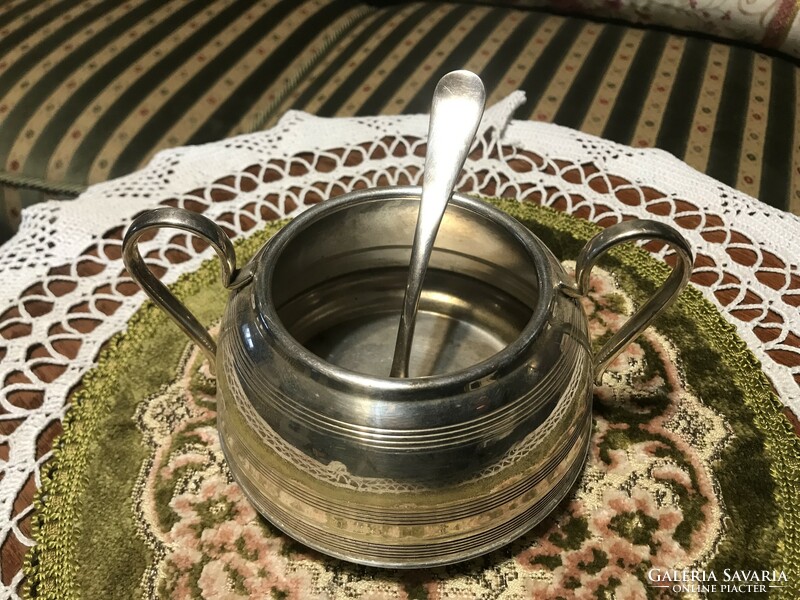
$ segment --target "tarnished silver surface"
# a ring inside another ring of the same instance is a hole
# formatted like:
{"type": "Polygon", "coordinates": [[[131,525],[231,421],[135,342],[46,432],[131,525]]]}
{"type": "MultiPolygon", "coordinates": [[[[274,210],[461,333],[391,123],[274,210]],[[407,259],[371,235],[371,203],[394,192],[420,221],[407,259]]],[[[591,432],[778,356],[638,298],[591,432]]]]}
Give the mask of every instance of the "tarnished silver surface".
{"type": "MultiPolygon", "coordinates": [[[[409,378],[385,377],[398,318],[420,198],[419,188],[386,188],[361,191],[319,204],[284,227],[243,270],[251,279],[232,292],[222,321],[217,358],[220,439],[233,474],[259,512],[287,533],[321,552],[363,564],[409,568],[457,562],[497,548],[519,536],[545,517],[568,491],[583,464],[591,430],[591,392],[594,373],[685,285],[691,254],[678,234],[648,222],[610,228],[590,242],[578,262],[579,283],[572,281],[543,243],[517,221],[482,201],[454,194],[446,211],[432,251],[409,378]],[[578,300],[597,257],[615,243],[647,236],[665,239],[679,254],[679,266],[651,305],[632,318],[633,327],[596,359],[591,355],[587,320],[578,300]]],[[[179,318],[153,285],[150,273],[131,270],[157,302],[179,318]]],[[[145,223],[175,226],[175,220],[153,212],[145,223]]],[[[193,227],[195,232],[208,237],[208,228],[193,227]]],[[[124,256],[133,258],[128,236],[124,256]]]]}
{"type": "MultiPolygon", "coordinates": [[[[326,361],[352,371],[382,378],[389,372],[397,329],[397,309],[402,298],[406,272],[402,269],[386,269],[378,272],[364,272],[343,278],[314,290],[320,308],[306,315],[301,312],[308,303],[307,295],[299,298],[280,311],[285,322],[291,323],[291,332],[303,345],[326,361]],[[327,318],[323,320],[318,317],[324,312],[327,318]],[[300,313],[294,322],[294,311],[300,313]]],[[[465,369],[486,359],[502,350],[518,336],[531,314],[527,305],[481,281],[450,272],[438,270],[427,275],[416,326],[414,349],[410,366],[410,376],[415,377],[445,374],[465,369]]]]}
{"type": "Polygon", "coordinates": [[[407,280],[390,373],[391,377],[408,377],[412,343],[414,338],[417,312],[425,276],[436,236],[448,202],[468,154],[483,113],[485,101],[485,91],[481,79],[472,72],[461,70],[446,74],[437,84],[432,101],[422,188],[407,280]]]}
{"type": "Polygon", "coordinates": [[[685,239],[674,228],[656,221],[638,219],[621,222],[609,227],[588,242],[577,257],[575,277],[580,295],[588,294],[591,270],[605,252],[618,244],[635,241],[656,239],[666,242],[675,253],[677,257],[676,265],[663,286],[629,319],[613,335],[598,352],[595,358],[595,378],[599,379],[607,366],[637,337],[645,330],[658,314],[674,301],[688,282],[690,277],[694,259],[692,250],[685,239]]]}
{"type": "Polygon", "coordinates": [[[123,257],[125,265],[132,277],[155,303],[172,316],[181,328],[203,351],[214,367],[216,359],[216,344],[207,331],[195,318],[171,293],[159,280],[152,276],[138,250],[138,239],[148,231],[164,228],[173,228],[189,232],[206,240],[215,250],[221,261],[221,275],[224,286],[229,289],[236,289],[249,282],[251,276],[248,268],[238,272],[233,246],[224,231],[212,221],[196,213],[178,208],[165,207],[160,209],[149,211],[136,218],[127,231],[123,243],[123,257]]]}

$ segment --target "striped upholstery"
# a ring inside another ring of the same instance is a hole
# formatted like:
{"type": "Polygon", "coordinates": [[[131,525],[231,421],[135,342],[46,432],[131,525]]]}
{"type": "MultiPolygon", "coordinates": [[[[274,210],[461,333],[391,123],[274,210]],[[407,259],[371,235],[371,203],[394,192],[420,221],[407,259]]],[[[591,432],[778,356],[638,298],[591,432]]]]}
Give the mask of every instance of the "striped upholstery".
{"type": "Polygon", "coordinates": [[[435,81],[446,70],[465,66],[483,76],[492,103],[515,89],[525,89],[529,101],[515,117],[552,121],[628,144],[664,148],[706,173],[776,206],[800,212],[800,132],[795,110],[799,81],[795,61],[697,37],[498,6],[430,2],[371,5],[353,0],[132,0],[124,4],[111,0],[14,0],[0,5],[0,181],[6,213],[47,196],[73,195],[86,185],[133,171],[161,148],[209,141],[270,125],[289,107],[327,116],[426,112],[435,81]]]}
{"type": "Polygon", "coordinates": [[[128,173],[145,163],[155,151],[172,146],[213,141],[228,135],[256,107],[263,107],[279,95],[302,66],[310,63],[331,42],[327,39],[369,9],[352,0],[134,0],[124,3],[114,0],[19,0],[0,4],[0,178],[7,213],[48,196],[75,193],[86,185],[128,173]]]}
{"type": "Polygon", "coordinates": [[[406,5],[370,15],[334,47],[300,87],[269,117],[273,119],[290,107],[326,116],[425,112],[437,78],[448,69],[466,67],[480,74],[486,83],[490,104],[516,89],[525,90],[528,100],[515,118],[550,121],[634,146],[655,146],[671,152],[695,168],[772,205],[800,214],[800,124],[796,112],[799,81],[795,60],[696,37],[537,12],[453,4],[440,5],[427,3],[406,5]]]}

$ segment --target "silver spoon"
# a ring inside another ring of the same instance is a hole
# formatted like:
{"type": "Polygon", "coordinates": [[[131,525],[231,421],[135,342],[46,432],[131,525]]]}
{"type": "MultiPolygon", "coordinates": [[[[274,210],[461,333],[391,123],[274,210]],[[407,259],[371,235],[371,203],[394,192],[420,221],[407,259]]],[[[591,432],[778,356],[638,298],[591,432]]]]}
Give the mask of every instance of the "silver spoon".
{"type": "Polygon", "coordinates": [[[408,377],[408,368],[417,312],[424,279],[437,233],[447,205],[467,156],[482,116],[485,102],[485,91],[481,78],[465,69],[446,74],[437,84],[432,101],[420,204],[412,250],[409,272],[390,376],[395,377],[408,377]]]}

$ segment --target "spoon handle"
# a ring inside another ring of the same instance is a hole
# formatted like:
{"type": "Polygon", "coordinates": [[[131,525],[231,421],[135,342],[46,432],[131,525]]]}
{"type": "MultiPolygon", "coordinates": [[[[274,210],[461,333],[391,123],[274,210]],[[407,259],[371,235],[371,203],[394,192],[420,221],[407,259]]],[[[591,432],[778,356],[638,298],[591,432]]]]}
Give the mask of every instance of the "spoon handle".
{"type": "Polygon", "coordinates": [[[485,89],[478,75],[461,69],[447,74],[437,84],[432,101],[420,204],[413,244],[408,278],[390,377],[408,377],[408,368],[418,306],[424,279],[437,233],[447,205],[468,154],[482,116],[485,102],[485,89]]]}

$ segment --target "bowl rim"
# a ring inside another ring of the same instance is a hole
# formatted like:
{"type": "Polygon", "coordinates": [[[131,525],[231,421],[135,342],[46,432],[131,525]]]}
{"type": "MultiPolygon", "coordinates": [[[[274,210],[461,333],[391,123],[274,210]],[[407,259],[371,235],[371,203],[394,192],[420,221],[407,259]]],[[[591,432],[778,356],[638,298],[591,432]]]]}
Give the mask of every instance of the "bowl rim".
{"type": "Polygon", "coordinates": [[[542,241],[517,220],[485,201],[459,193],[452,194],[450,202],[498,224],[530,257],[537,276],[538,301],[528,322],[515,340],[498,352],[480,362],[458,371],[430,376],[403,378],[379,377],[356,372],[331,363],[313,353],[296,340],[284,325],[277,312],[273,299],[271,284],[277,264],[285,247],[310,226],[335,213],[363,203],[385,200],[419,199],[422,188],[413,186],[391,186],[357,190],[317,204],[291,221],[272,237],[253,259],[254,276],[251,288],[259,325],[269,337],[274,350],[291,365],[311,371],[316,378],[322,378],[328,386],[373,395],[376,391],[406,397],[418,397],[419,393],[442,391],[446,389],[467,391],[494,379],[496,373],[513,367],[529,354],[525,350],[533,344],[548,322],[556,299],[557,278],[550,267],[552,254],[542,241]]]}

